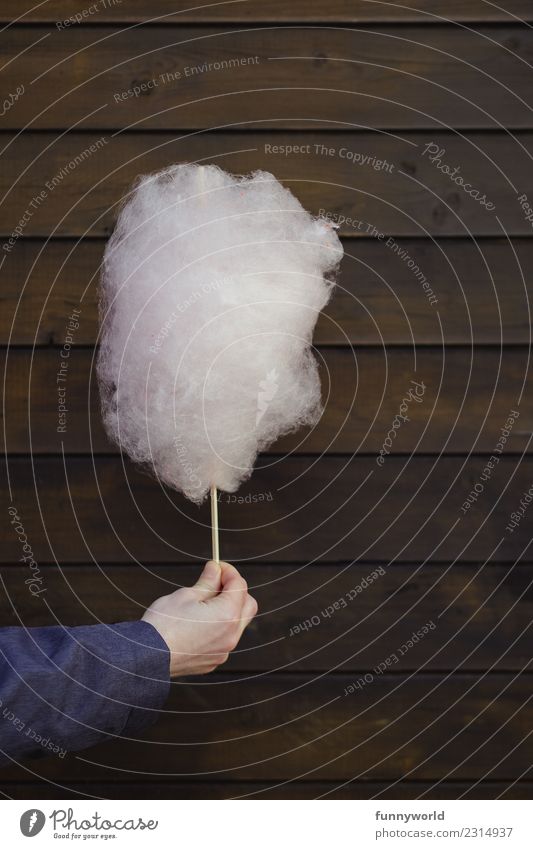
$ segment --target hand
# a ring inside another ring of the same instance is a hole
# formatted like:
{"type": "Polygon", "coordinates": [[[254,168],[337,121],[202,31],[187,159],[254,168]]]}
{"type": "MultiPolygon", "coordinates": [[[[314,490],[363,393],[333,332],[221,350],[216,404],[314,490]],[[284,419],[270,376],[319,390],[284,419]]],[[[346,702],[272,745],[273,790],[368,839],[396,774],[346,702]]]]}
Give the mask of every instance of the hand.
{"type": "Polygon", "coordinates": [[[167,644],[171,654],[170,663],[170,677],[211,672],[228,659],[229,654],[237,645],[244,630],[257,613],[257,602],[248,593],[247,584],[234,566],[223,562],[208,561],[198,581],[194,586],[180,589],[155,601],[141,618],[153,625],[167,644]]]}

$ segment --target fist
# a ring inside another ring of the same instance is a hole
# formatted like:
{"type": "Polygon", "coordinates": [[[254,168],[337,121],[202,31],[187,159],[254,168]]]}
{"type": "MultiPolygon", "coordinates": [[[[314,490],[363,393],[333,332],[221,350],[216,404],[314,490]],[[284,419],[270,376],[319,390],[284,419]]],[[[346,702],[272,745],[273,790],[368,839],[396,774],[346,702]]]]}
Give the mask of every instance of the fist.
{"type": "Polygon", "coordinates": [[[244,630],[257,613],[257,602],[249,594],[246,582],[234,566],[224,562],[208,561],[198,581],[194,586],[180,589],[155,601],[146,611],[142,619],[150,623],[159,633],[168,646],[170,653],[170,675],[174,678],[184,675],[204,674],[212,671],[227,660],[231,651],[237,646],[244,630]]]}

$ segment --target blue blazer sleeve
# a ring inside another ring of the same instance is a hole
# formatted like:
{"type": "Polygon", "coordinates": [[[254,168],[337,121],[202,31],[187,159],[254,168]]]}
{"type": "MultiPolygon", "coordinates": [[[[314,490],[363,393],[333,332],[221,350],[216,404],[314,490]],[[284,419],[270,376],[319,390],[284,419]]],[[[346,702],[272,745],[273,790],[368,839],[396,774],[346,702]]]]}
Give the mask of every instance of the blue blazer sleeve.
{"type": "Polygon", "coordinates": [[[40,757],[51,754],[62,757],[69,751],[83,749],[118,735],[129,735],[154,722],[168,695],[170,658],[167,645],[153,626],[143,621],[67,628],[61,627],[24,628],[12,627],[0,629],[0,766],[25,757],[40,757]]]}

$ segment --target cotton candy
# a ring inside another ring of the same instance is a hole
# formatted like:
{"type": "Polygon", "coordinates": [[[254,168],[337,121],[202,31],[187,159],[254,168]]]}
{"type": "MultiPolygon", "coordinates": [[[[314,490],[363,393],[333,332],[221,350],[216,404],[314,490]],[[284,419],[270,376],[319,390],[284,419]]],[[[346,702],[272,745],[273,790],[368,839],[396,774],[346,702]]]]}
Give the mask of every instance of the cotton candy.
{"type": "Polygon", "coordinates": [[[319,313],[331,296],[342,247],[332,224],[305,211],[297,199],[268,172],[258,171],[243,177],[231,175],[214,166],[176,165],[161,172],[140,178],[123,206],[103,260],[100,303],[101,333],[97,365],[104,426],[111,440],[134,461],[196,503],[202,502],[212,485],[231,493],[251,474],[257,454],[285,433],[317,422],[322,410],[318,366],[311,350],[313,330],[319,313]]]}

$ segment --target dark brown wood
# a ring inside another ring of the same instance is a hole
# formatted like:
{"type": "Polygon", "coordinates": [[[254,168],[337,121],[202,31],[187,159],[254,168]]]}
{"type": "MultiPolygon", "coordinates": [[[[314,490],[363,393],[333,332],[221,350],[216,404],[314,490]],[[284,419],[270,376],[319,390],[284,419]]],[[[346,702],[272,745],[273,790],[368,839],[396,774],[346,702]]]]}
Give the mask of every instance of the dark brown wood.
{"type": "MultiPolygon", "coordinates": [[[[141,776],[143,781],[192,776],[206,780],[300,780],[415,779],[429,781],[443,777],[468,781],[486,774],[501,782],[517,774],[531,779],[530,736],[531,676],[483,675],[419,675],[408,678],[392,674],[377,675],[359,691],[345,693],[355,681],[347,675],[309,677],[294,675],[248,677],[215,675],[207,682],[177,683],[157,724],[136,741],[124,739],[77,755],[31,762],[33,774],[62,781],[79,781],[80,773],[87,780],[118,778],[123,781],[141,776]]],[[[30,777],[19,767],[4,769],[3,780],[19,780],[30,777]]]]}
{"type": "MultiPolygon", "coordinates": [[[[345,254],[335,294],[318,321],[314,342],[321,345],[353,343],[378,345],[394,343],[442,344],[443,336],[447,345],[478,343],[529,343],[528,301],[533,303],[533,242],[527,239],[470,241],[460,239],[422,240],[398,239],[401,250],[414,259],[433,288],[437,302],[431,302],[420,281],[406,263],[376,240],[344,239],[345,254]]],[[[87,239],[80,242],[68,240],[50,241],[22,240],[9,257],[2,279],[2,309],[0,313],[0,343],[43,345],[64,343],[66,321],[74,308],[81,309],[80,326],[74,336],[73,345],[93,345],[98,331],[96,293],[104,241],[87,239]]]]}
{"type": "MultiPolygon", "coordinates": [[[[271,171],[292,189],[307,209],[341,223],[341,235],[373,237],[384,251],[396,249],[378,234],[397,236],[503,236],[502,227],[509,236],[531,235],[532,229],[517,198],[523,193],[533,199],[533,133],[520,134],[519,141],[504,133],[455,135],[446,134],[320,133],[227,133],[180,136],[174,133],[84,134],[75,132],[61,138],[52,133],[26,134],[16,139],[5,134],[10,167],[0,174],[0,188],[7,196],[0,210],[0,232],[5,233],[1,245],[7,254],[2,273],[7,274],[20,239],[11,244],[5,240],[27,213],[21,236],[64,236],[109,235],[114,225],[117,205],[138,175],[182,161],[213,162],[240,174],[261,168],[271,171]],[[459,167],[464,179],[496,206],[491,212],[457,185],[423,153],[429,143],[443,149],[442,166],[459,167]],[[343,148],[394,165],[391,172],[353,164],[338,154],[343,148]],[[284,156],[279,145],[309,144],[309,152],[284,156]],[[48,187],[56,179],[60,182],[51,191],[48,187]]],[[[438,297],[438,280],[434,280],[435,288],[438,297]]]]}
{"type": "Polygon", "coordinates": [[[0,625],[84,624],[137,618],[155,597],[195,580],[210,548],[208,505],[197,508],[121,460],[104,438],[90,368],[97,332],[96,281],[105,240],[113,229],[118,204],[138,175],[181,161],[213,162],[237,174],[263,168],[281,179],[311,212],[340,220],[346,254],[336,296],[319,321],[316,336],[327,405],[318,429],[284,440],[260,457],[254,475],[233,500],[220,495],[221,555],[241,567],[261,610],[227,665],[211,677],[175,683],[159,722],[137,740],[117,741],[60,760],[48,759],[1,771],[0,795],[16,798],[294,798],[383,799],[530,798],[532,794],[531,739],[532,506],[523,500],[533,481],[532,437],[533,397],[528,359],[533,293],[533,231],[519,197],[533,205],[533,130],[529,70],[533,33],[518,20],[533,21],[530,0],[430,0],[380,4],[363,0],[256,0],[195,5],[181,0],[111,0],[77,22],[63,20],[81,10],[62,0],[36,4],[4,0],[0,20],[21,22],[5,31],[2,79],[6,96],[25,90],[2,110],[0,347],[8,365],[4,421],[8,452],[0,578],[0,625]],[[55,368],[69,316],[76,307],[82,310],[69,361],[67,432],[58,434],[55,368]],[[381,468],[376,458],[412,377],[427,388],[381,468]],[[520,416],[491,467],[501,430],[522,393],[520,416]],[[458,172],[496,207],[490,212],[444,172],[458,172]],[[22,558],[25,540],[36,559],[33,571],[22,558]],[[412,634],[426,625],[428,633],[403,652],[412,634]],[[444,171],[423,152],[432,144],[444,171]],[[32,597],[27,580],[35,577],[42,593],[32,597]],[[376,157],[361,166],[348,157],[376,157]]]}
{"type": "Polygon", "coordinates": [[[532,128],[531,111],[523,106],[530,92],[530,78],[524,67],[531,54],[533,39],[530,29],[503,25],[497,28],[439,27],[366,28],[350,27],[230,27],[226,30],[165,25],[143,29],[71,26],[66,31],[53,26],[44,42],[32,48],[40,33],[24,27],[12,30],[4,52],[5,67],[3,82],[7,93],[22,85],[27,90],[2,117],[6,129],[28,126],[55,129],[74,126],[95,128],[192,129],[254,124],[259,121],[262,126],[303,128],[339,126],[421,128],[451,126],[467,129],[486,127],[532,128]]]}
{"type": "Polygon", "coordinates": [[[262,782],[211,782],[191,781],[183,782],[165,781],[99,782],[95,784],[91,782],[58,785],[44,781],[40,782],[17,783],[5,782],[0,785],[0,790],[7,798],[20,799],[96,798],[111,799],[167,799],[171,800],[196,799],[321,799],[456,799],[531,799],[533,794],[533,782],[528,781],[510,782],[497,782],[483,781],[471,783],[438,781],[434,783],[397,781],[386,783],[364,781],[344,783],[326,782],[286,782],[269,784],[262,782]]]}
{"type": "MultiPolygon", "coordinates": [[[[252,595],[259,601],[259,613],[223,670],[232,672],[319,671],[372,672],[389,658],[394,672],[416,669],[474,671],[485,668],[519,671],[528,664],[531,654],[531,625],[533,609],[533,565],[513,566],[496,564],[483,568],[480,564],[398,565],[360,563],[350,566],[277,567],[257,565],[242,569],[252,595]],[[399,651],[409,637],[426,624],[431,630],[403,656],[399,651]]],[[[22,624],[29,627],[57,624],[82,625],[138,619],[155,598],[196,582],[199,566],[84,566],[40,567],[42,595],[33,598],[25,582],[25,565],[18,563],[1,568],[0,617],[3,626],[22,624]]]]}
{"type": "MultiPolygon", "coordinates": [[[[391,430],[389,453],[422,452],[492,452],[500,439],[502,429],[511,415],[507,451],[533,450],[533,372],[530,365],[530,349],[525,347],[509,347],[502,349],[494,348],[350,349],[346,348],[317,350],[325,409],[317,428],[301,431],[274,444],[270,451],[317,452],[379,452],[391,430]],[[402,409],[408,419],[395,431],[396,418],[402,409]]],[[[6,450],[11,453],[35,452],[40,453],[91,452],[117,453],[117,448],[109,442],[103,430],[95,372],[94,349],[53,349],[34,352],[18,349],[0,352],[0,370],[7,364],[6,421],[6,450]],[[57,384],[57,378],[65,353],[68,367],[66,383],[57,384]],[[58,386],[66,391],[66,414],[60,418],[58,386]]]]}
{"type": "MultiPolygon", "coordinates": [[[[288,3],[284,0],[247,0],[243,2],[231,2],[193,5],[189,0],[174,0],[170,6],[166,0],[153,0],[148,7],[145,0],[123,0],[119,3],[111,1],[97,7],[97,13],[88,14],[82,23],[158,21],[158,23],[173,22],[207,22],[232,23],[244,21],[252,23],[305,22],[391,22],[420,21],[428,24],[437,23],[442,19],[465,22],[488,21],[513,22],[515,17],[531,21],[533,14],[529,0],[505,0],[505,4],[488,4],[480,0],[409,0],[408,4],[370,3],[365,0],[294,0],[288,3]]],[[[75,14],[68,0],[51,0],[37,5],[19,0],[4,0],[0,14],[0,21],[19,20],[23,22],[56,22],[75,14]]]]}
{"type": "MultiPolygon", "coordinates": [[[[250,481],[239,490],[240,503],[228,503],[228,496],[220,496],[221,555],[229,561],[308,562],[350,560],[451,561],[457,558],[469,562],[486,558],[507,562],[519,557],[526,559],[531,537],[528,511],[511,533],[506,528],[533,480],[533,459],[503,456],[491,471],[487,457],[388,457],[383,467],[378,467],[374,457],[262,457],[250,481]],[[462,506],[477,485],[482,491],[463,512],[462,506]]],[[[38,562],[115,562],[171,563],[192,559],[208,559],[210,544],[209,506],[196,507],[177,493],[161,489],[156,482],[115,457],[9,459],[10,483],[13,501],[38,562]]],[[[3,562],[17,561],[21,555],[20,541],[8,526],[0,555],[3,562]]]]}

